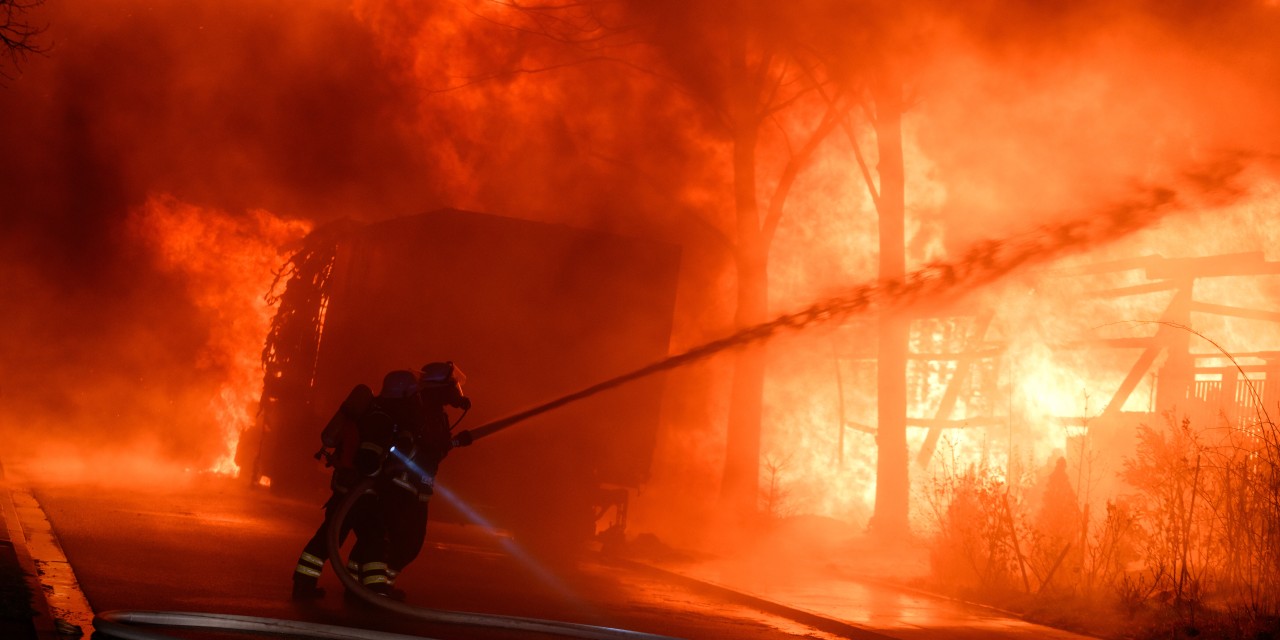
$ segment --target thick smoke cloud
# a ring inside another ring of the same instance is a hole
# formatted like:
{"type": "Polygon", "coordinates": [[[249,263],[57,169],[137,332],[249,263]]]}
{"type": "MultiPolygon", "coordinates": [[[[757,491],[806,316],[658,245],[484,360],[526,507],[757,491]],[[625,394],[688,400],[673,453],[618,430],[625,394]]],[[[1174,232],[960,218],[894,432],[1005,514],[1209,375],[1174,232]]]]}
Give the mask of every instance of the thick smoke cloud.
{"type": "Polygon", "coordinates": [[[167,212],[198,208],[257,229],[257,212],[319,224],[342,217],[372,220],[455,206],[585,225],[621,211],[606,227],[670,239],[715,236],[713,229],[667,225],[656,232],[639,212],[679,210],[668,191],[668,175],[644,175],[626,151],[657,131],[674,144],[654,143],[650,162],[681,171],[695,184],[705,158],[685,150],[678,125],[654,126],[668,112],[660,96],[649,96],[647,125],[625,127],[612,122],[612,107],[631,98],[627,82],[592,83],[599,66],[582,70],[551,95],[591,105],[571,118],[560,108],[530,99],[529,108],[500,111],[495,105],[516,107],[510,81],[478,82],[475,92],[440,92],[417,73],[456,81],[451,59],[470,67],[472,53],[497,64],[518,63],[528,42],[478,30],[475,37],[433,22],[461,39],[434,39],[440,50],[405,48],[379,27],[427,24],[411,21],[379,23],[378,13],[428,9],[426,4],[351,7],[348,3],[149,3],[120,0],[87,7],[49,4],[30,17],[47,25],[48,55],[33,58],[0,94],[3,133],[12,151],[0,159],[3,198],[0,232],[0,425],[12,438],[14,458],[47,447],[143,447],[202,467],[216,452],[219,430],[207,407],[233,366],[207,358],[225,320],[200,303],[200,287],[219,286],[163,259],[157,239],[138,229],[150,203],[170,201],[167,212]]]}
{"type": "Polygon", "coordinates": [[[966,3],[962,11],[945,11],[934,25],[931,60],[920,72],[918,116],[920,143],[947,184],[948,199],[941,212],[952,249],[959,249],[1002,218],[1040,211],[1084,211],[1097,200],[1120,197],[1139,183],[1174,183],[1183,168],[1223,153],[1246,152],[1266,156],[1275,154],[1280,121],[1277,117],[1280,14],[1272,3],[1253,2],[1201,3],[1008,3],[966,3]]]}
{"type": "Polygon", "coordinates": [[[151,197],[161,195],[251,221],[254,210],[265,209],[280,217],[322,221],[347,215],[378,216],[416,212],[441,202],[424,148],[400,126],[414,108],[389,76],[368,32],[353,26],[349,9],[337,3],[123,3],[47,3],[30,17],[49,26],[43,36],[49,52],[32,58],[0,94],[0,125],[9,150],[0,159],[0,309],[0,420],[17,445],[33,434],[52,435],[56,447],[72,442],[108,447],[147,441],[156,449],[196,464],[206,461],[215,430],[205,408],[227,372],[225,364],[200,362],[216,319],[200,308],[182,270],[163,269],[153,247],[129,222],[151,197]]]}
{"type": "MultiPolygon", "coordinates": [[[[189,273],[163,266],[129,221],[159,197],[247,221],[260,209],[285,219],[321,223],[345,216],[371,220],[453,206],[658,238],[684,245],[684,272],[674,350],[725,334],[731,322],[733,229],[730,148],[714,107],[727,91],[708,54],[725,43],[723,27],[734,20],[766,35],[846,52],[835,68],[852,75],[891,62],[900,66],[915,99],[906,117],[908,200],[915,262],[961,254],[971,240],[1088,212],[1096,203],[1126,196],[1135,183],[1158,184],[1222,150],[1275,152],[1278,9],[1266,2],[917,2],[756,2],[751,12],[730,12],[722,3],[600,2],[605,17],[633,28],[594,51],[547,39],[498,3],[354,2],[110,2],[44,5],[34,18],[48,24],[49,54],[34,58],[0,93],[0,131],[10,146],[0,163],[0,423],[5,435],[39,432],[96,445],[144,439],[162,451],[195,460],[208,457],[210,417],[199,415],[229,366],[200,360],[217,321],[197,302],[189,273]]],[[[773,251],[775,305],[782,312],[841,286],[874,277],[876,224],[846,136],[831,137],[795,187],[773,251]]],[[[717,362],[673,375],[670,411],[685,431],[662,446],[679,477],[713,478],[723,391],[717,362]]],[[[855,132],[874,165],[874,150],[863,118],[855,132]]],[[[790,141],[769,129],[762,149],[778,151],[790,141]]]]}

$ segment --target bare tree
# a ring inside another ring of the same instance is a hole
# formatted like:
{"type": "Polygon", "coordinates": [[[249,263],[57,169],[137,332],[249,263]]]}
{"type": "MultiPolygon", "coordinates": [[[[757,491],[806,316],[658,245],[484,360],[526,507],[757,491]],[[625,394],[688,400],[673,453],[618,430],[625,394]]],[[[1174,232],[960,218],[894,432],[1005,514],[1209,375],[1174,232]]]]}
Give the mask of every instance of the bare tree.
{"type": "MultiPolygon", "coordinates": [[[[540,68],[520,68],[519,73],[547,71],[573,64],[607,61],[662,79],[704,111],[730,146],[734,225],[726,234],[734,253],[737,281],[734,321],[738,329],[769,320],[768,266],[771,246],[794,183],[835,128],[843,126],[879,220],[879,276],[887,282],[902,279],[906,274],[905,194],[902,119],[911,102],[906,87],[912,53],[918,45],[909,13],[893,2],[822,0],[799,3],[780,1],[583,0],[569,3],[492,0],[522,19],[506,26],[563,44],[573,54],[540,68]],[[875,136],[876,154],[873,168],[861,152],[854,119],[859,111],[875,136]],[[768,164],[761,145],[765,135],[782,136],[785,162],[768,164]],[[640,47],[657,56],[628,56],[628,47],[640,47]]],[[[908,321],[887,312],[879,318],[877,361],[877,488],[872,530],[894,540],[909,532],[909,486],[906,432],[908,321]]],[[[764,347],[735,352],[721,493],[722,504],[739,517],[755,517],[759,490],[761,426],[766,357],[764,347]]]]}
{"type": "MultiPolygon", "coordinates": [[[[857,103],[874,136],[877,153],[875,167],[869,166],[856,131],[853,109],[845,112],[847,118],[840,123],[852,148],[858,170],[876,210],[879,224],[879,278],[884,281],[900,281],[906,274],[905,194],[906,182],[903,147],[902,120],[910,104],[905,80],[915,42],[910,17],[897,3],[863,2],[833,2],[826,17],[830,27],[808,40],[808,46],[822,62],[832,85],[841,89],[857,103]]],[[[906,437],[907,388],[906,381],[910,320],[889,310],[882,310],[877,322],[877,479],[874,511],[870,526],[872,532],[885,539],[900,539],[909,532],[909,460],[906,437]]]]}
{"type": "MultiPolygon", "coordinates": [[[[736,216],[737,302],[735,325],[741,329],[769,320],[768,264],[771,246],[793,184],[818,147],[839,123],[850,106],[837,94],[819,118],[805,131],[794,132],[800,138],[779,174],[774,177],[775,188],[762,203],[758,193],[758,147],[761,128],[783,110],[796,106],[825,83],[824,79],[802,73],[803,66],[798,63],[804,51],[795,40],[761,32],[767,22],[752,14],[752,3],[746,1],[740,9],[745,19],[729,24],[731,42],[723,71],[729,89],[722,105],[711,104],[724,128],[730,132],[733,149],[733,192],[736,216]]],[[[730,401],[725,463],[721,492],[725,505],[742,516],[754,516],[758,484],[765,357],[764,347],[737,352],[730,401]]]]}
{"type": "MultiPolygon", "coordinates": [[[[896,538],[908,532],[909,497],[908,456],[906,436],[906,365],[908,353],[909,329],[906,319],[882,311],[878,321],[877,376],[878,411],[876,504],[871,525],[874,533],[886,538],[896,538]]],[[[874,124],[879,152],[878,171],[880,179],[878,192],[873,191],[879,220],[879,269],[882,280],[899,280],[905,276],[905,173],[903,155],[901,118],[905,108],[902,82],[891,69],[886,68],[879,73],[872,91],[875,108],[874,124]]]]}
{"type": "MultiPolygon", "coordinates": [[[[845,97],[850,94],[828,76],[821,58],[804,42],[813,24],[792,3],[746,0],[707,2],[652,0],[586,0],[572,3],[531,3],[501,2],[523,19],[511,27],[568,45],[575,54],[565,62],[520,72],[543,71],[569,64],[610,60],[661,78],[703,110],[730,145],[734,221],[731,234],[737,275],[735,327],[741,329],[769,320],[768,264],[771,246],[793,186],[820,147],[856,103],[845,97]],[[761,135],[778,132],[786,160],[768,174],[762,176],[761,135]],[[655,69],[651,58],[639,63],[624,56],[626,47],[644,47],[660,61],[655,69]]],[[[761,428],[766,356],[763,346],[736,351],[729,410],[721,500],[728,514],[744,521],[758,517],[761,428]]]]}
{"type": "Polygon", "coordinates": [[[43,0],[0,0],[0,41],[3,45],[4,53],[7,58],[6,64],[0,66],[0,79],[12,80],[31,54],[37,54],[46,51],[45,47],[37,38],[45,31],[45,27],[32,24],[30,12],[43,4],[43,0]]]}

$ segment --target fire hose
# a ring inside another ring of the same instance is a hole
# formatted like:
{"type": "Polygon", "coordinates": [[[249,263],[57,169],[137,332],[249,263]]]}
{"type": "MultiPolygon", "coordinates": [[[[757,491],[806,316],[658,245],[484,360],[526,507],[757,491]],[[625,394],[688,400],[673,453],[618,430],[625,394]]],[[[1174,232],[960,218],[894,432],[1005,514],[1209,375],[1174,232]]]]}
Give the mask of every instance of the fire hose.
{"type": "MultiPolygon", "coordinates": [[[[347,591],[367,604],[399,614],[407,618],[428,622],[545,634],[591,640],[677,640],[671,637],[623,629],[543,619],[434,609],[410,605],[375,593],[364,587],[345,569],[346,563],[341,555],[340,535],[342,524],[357,501],[362,497],[373,494],[374,479],[369,479],[352,489],[335,509],[327,527],[326,538],[331,566],[335,568],[334,573],[347,591]]],[[[214,613],[163,611],[110,611],[95,615],[94,628],[99,636],[124,640],[178,640],[174,637],[137,627],[137,625],[206,629],[341,640],[433,640],[426,637],[289,620],[214,613]]]]}
{"type": "Polygon", "coordinates": [[[342,525],[351,509],[360,498],[373,492],[373,478],[363,482],[350,492],[338,506],[330,520],[327,532],[327,542],[331,567],[336,567],[335,574],[346,589],[367,603],[407,617],[425,621],[468,626],[476,626],[517,631],[544,633],[567,637],[607,640],[674,640],[670,637],[616,628],[532,618],[441,610],[414,606],[375,593],[365,588],[344,568],[346,564],[341,557],[340,533],[342,525]]]}
{"type": "Polygon", "coordinates": [[[1042,225],[1011,236],[978,242],[951,262],[935,262],[897,278],[866,282],[800,310],[739,329],[730,334],[533,407],[462,432],[469,441],[477,440],[549,411],[630,382],[699,361],[728,350],[763,343],[783,333],[797,331],[816,324],[827,324],[874,310],[904,309],[926,301],[937,303],[959,297],[1024,266],[1047,262],[1083,248],[1118,238],[1153,224],[1171,211],[1188,205],[1184,198],[1214,203],[1236,196],[1244,189],[1237,183],[1247,156],[1233,154],[1202,166],[1190,167],[1182,177],[1186,187],[1180,191],[1159,186],[1142,189],[1130,200],[1118,202],[1107,208],[1076,219],[1042,225]]]}
{"type": "MultiPolygon", "coordinates": [[[[1148,225],[1179,204],[1179,194],[1170,189],[1157,188],[1132,201],[1120,203],[1108,211],[1063,223],[1044,225],[1023,234],[979,243],[953,263],[935,263],[896,279],[868,283],[804,309],[763,322],[537,406],[464,432],[468,441],[479,439],[564,405],[641,378],[670,370],[730,349],[764,342],[783,332],[801,329],[813,324],[827,323],[876,308],[903,308],[923,300],[950,299],[994,280],[1019,267],[1059,257],[1077,248],[1124,235],[1148,225]]],[[[331,562],[343,587],[367,603],[417,620],[542,633],[579,638],[618,640],[663,640],[664,636],[619,629],[539,619],[438,610],[412,606],[369,592],[345,571],[338,545],[340,526],[357,499],[370,491],[371,480],[349,493],[329,523],[328,540],[331,562]]],[[[131,626],[144,625],[219,629],[342,640],[423,640],[422,637],[285,620],[207,613],[151,611],[110,611],[95,616],[95,629],[103,636],[131,640],[175,640],[170,637],[131,626]]],[[[1232,160],[1189,172],[1191,195],[1218,198],[1236,193],[1234,179],[1242,167],[1232,160]]]]}

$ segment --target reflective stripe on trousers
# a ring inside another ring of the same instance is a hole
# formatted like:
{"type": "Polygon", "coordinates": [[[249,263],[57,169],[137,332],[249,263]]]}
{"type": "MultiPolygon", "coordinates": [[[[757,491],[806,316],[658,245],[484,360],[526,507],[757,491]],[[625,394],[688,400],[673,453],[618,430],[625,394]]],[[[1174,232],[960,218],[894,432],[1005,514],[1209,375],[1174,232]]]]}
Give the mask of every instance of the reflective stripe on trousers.
{"type": "Polygon", "coordinates": [[[302,577],[313,579],[319,579],[324,565],[324,560],[310,553],[303,552],[300,557],[297,565],[295,569],[295,578],[302,577]]]}
{"type": "Polygon", "coordinates": [[[388,568],[385,562],[368,562],[360,565],[360,573],[362,585],[372,588],[381,585],[389,585],[388,568]]]}

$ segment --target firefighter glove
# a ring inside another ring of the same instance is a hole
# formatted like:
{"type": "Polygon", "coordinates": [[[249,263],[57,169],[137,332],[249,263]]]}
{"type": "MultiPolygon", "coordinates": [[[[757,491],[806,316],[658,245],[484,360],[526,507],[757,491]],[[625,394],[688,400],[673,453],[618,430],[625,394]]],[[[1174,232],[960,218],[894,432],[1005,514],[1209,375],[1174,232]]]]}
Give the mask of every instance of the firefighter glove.
{"type": "Polygon", "coordinates": [[[455,435],[452,440],[452,445],[455,447],[462,447],[469,446],[474,440],[473,436],[469,430],[464,430],[455,435]]]}

